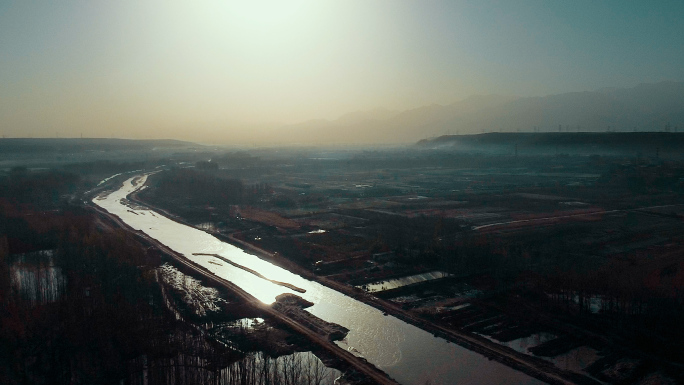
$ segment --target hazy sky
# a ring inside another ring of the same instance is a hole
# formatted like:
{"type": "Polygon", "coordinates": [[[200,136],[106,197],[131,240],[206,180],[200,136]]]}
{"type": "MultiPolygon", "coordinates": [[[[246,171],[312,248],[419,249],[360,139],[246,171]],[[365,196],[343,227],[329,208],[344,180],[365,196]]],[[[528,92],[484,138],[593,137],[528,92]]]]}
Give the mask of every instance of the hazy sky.
{"type": "Polygon", "coordinates": [[[230,131],[255,123],[290,123],[316,118],[332,119],[347,112],[378,107],[402,109],[434,103],[445,104],[476,94],[540,95],[612,87],[631,87],[643,82],[684,79],[684,1],[463,1],[285,0],[261,1],[188,1],[106,0],[12,1],[0,0],[0,133],[9,136],[61,136],[186,137],[199,130],[230,131]]]}

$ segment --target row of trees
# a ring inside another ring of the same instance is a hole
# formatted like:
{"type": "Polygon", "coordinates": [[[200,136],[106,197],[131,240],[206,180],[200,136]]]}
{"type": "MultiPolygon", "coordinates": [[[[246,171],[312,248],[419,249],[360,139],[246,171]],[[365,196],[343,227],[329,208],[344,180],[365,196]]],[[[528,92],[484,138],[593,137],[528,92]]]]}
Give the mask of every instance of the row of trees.
{"type": "Polygon", "coordinates": [[[73,173],[56,170],[43,171],[36,173],[32,173],[24,167],[14,167],[6,177],[0,177],[0,199],[9,202],[28,204],[34,207],[43,209],[52,208],[59,203],[61,197],[66,194],[73,193],[79,186],[81,179],[79,176],[73,173]]]}
{"type": "Polygon", "coordinates": [[[155,199],[181,201],[193,205],[231,205],[243,203],[247,196],[245,188],[240,180],[234,179],[221,178],[214,173],[209,173],[188,169],[174,169],[167,172],[163,172],[151,177],[150,181],[155,199]]]}
{"type": "MultiPolygon", "coordinates": [[[[224,335],[221,342],[211,337],[204,328],[177,317],[165,299],[155,269],[161,263],[160,254],[145,247],[132,235],[122,230],[111,231],[96,225],[95,217],[86,209],[48,200],[40,207],[16,199],[0,196],[0,347],[0,384],[144,383],[149,384],[300,384],[329,383],[328,379],[313,374],[319,362],[294,363],[285,358],[276,360],[250,352],[259,345],[242,343],[239,335],[224,335]]],[[[22,171],[21,182],[36,186],[41,183],[31,179],[43,176],[22,171]]]]}

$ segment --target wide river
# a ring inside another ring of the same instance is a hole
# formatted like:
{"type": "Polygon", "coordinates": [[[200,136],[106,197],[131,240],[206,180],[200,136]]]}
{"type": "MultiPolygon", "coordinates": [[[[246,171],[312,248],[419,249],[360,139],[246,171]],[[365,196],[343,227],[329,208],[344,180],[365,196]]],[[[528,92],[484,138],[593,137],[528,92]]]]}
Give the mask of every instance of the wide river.
{"type": "Polygon", "coordinates": [[[95,197],[93,202],[119,218],[133,228],[141,231],[217,275],[232,282],[265,303],[272,303],[279,294],[289,292],[299,295],[315,304],[307,310],[326,321],[339,324],[350,330],[346,340],[336,343],[341,347],[362,356],[403,385],[422,385],[429,381],[434,384],[544,384],[540,381],[431,334],[392,316],[384,316],[381,311],[316,282],[310,281],[248,253],[237,247],[224,242],[201,230],[178,223],[146,208],[136,206],[126,199],[128,195],[145,185],[146,175],[127,179],[117,191],[95,197]],[[273,280],[285,282],[306,290],[303,294],[272,283],[211,256],[197,256],[192,253],[217,254],[234,262],[252,269],[273,280]]]}

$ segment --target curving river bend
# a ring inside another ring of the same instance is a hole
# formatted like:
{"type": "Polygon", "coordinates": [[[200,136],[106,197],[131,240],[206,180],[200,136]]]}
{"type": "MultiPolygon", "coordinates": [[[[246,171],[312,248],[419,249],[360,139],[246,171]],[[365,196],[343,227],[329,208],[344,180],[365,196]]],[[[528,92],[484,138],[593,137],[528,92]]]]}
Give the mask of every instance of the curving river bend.
{"type": "Polygon", "coordinates": [[[272,303],[279,294],[290,291],[316,304],[306,310],[325,320],[341,325],[350,330],[346,339],[337,343],[340,347],[363,357],[384,371],[401,384],[412,385],[421,385],[429,381],[433,384],[543,384],[543,382],[431,334],[392,316],[384,316],[381,311],[316,282],[310,281],[248,253],[235,246],[226,243],[203,231],[176,222],[146,208],[136,206],[126,199],[128,195],[143,187],[147,177],[143,175],[127,179],[117,191],[98,195],[92,202],[118,217],[132,228],[143,232],[219,276],[232,282],[264,303],[272,303]],[[288,283],[306,290],[306,293],[297,293],[285,287],[274,284],[214,257],[194,253],[217,254],[236,263],[257,271],[269,279],[288,283]]]}

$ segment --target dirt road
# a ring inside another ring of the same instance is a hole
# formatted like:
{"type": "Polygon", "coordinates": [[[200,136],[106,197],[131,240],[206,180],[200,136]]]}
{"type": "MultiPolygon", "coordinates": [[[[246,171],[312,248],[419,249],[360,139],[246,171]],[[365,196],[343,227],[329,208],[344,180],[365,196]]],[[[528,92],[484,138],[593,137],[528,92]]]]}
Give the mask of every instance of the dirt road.
{"type": "Polygon", "coordinates": [[[627,209],[601,210],[590,212],[571,214],[562,214],[554,216],[506,221],[476,226],[472,226],[472,230],[481,231],[485,230],[490,231],[501,230],[511,226],[520,225],[526,225],[562,219],[596,216],[624,212],[648,212],[648,210],[682,206],[682,204],[674,204],[670,205],[663,205],[643,207],[639,208],[627,209]]]}

